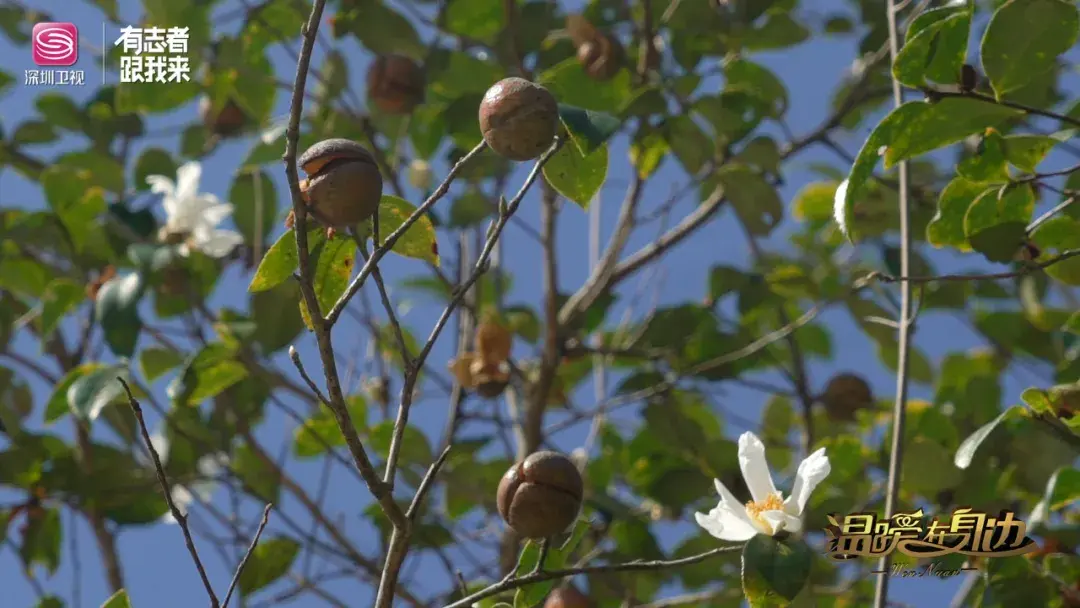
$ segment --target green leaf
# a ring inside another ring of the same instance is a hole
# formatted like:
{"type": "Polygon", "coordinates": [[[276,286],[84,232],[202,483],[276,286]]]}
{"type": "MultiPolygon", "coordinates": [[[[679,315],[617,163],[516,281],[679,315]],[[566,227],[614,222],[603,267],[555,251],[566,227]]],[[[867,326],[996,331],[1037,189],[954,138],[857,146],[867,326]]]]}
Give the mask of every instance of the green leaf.
{"type": "Polygon", "coordinates": [[[855,225],[854,206],[865,196],[870,180],[879,158],[881,148],[885,147],[885,164],[887,168],[898,162],[957,142],[990,126],[1020,115],[1019,111],[975,99],[950,97],[934,103],[919,101],[907,103],[897,108],[877,125],[861,149],[850,172],[837,215],[842,229],[852,243],[860,238],[860,227],[855,225]]]}
{"type": "Polygon", "coordinates": [[[810,548],[800,540],[779,541],[769,536],[758,534],[749,540],[743,548],[742,557],[742,585],[744,593],[751,607],[755,608],[769,605],[774,602],[786,605],[793,601],[805,585],[809,577],[813,560],[813,554],[810,548]]]}
{"type": "Polygon", "coordinates": [[[386,5],[382,0],[359,0],[350,3],[351,9],[336,16],[335,33],[340,29],[353,33],[364,46],[376,54],[401,54],[416,59],[421,59],[425,51],[425,47],[415,29],[407,19],[395,10],[386,5]]]}
{"type": "Polygon", "coordinates": [[[941,84],[954,84],[959,81],[961,69],[966,57],[971,21],[971,11],[966,5],[962,8],[946,7],[928,11],[917,18],[908,32],[907,39],[892,68],[892,73],[901,83],[913,88],[925,86],[928,80],[941,84]]]}
{"type": "Polygon", "coordinates": [[[981,427],[964,440],[958,448],[954,458],[954,465],[961,469],[967,469],[970,465],[978,448],[994,430],[998,426],[1007,419],[1014,418],[1023,414],[1024,408],[1017,406],[1013,406],[1004,411],[993,420],[981,427]]]}
{"type": "Polygon", "coordinates": [[[246,35],[239,38],[228,36],[219,38],[216,42],[214,57],[214,75],[208,86],[208,91],[212,112],[219,112],[231,100],[242,110],[247,124],[263,124],[270,119],[277,94],[277,89],[272,66],[266,54],[265,46],[256,36],[246,35]]]}
{"type": "MultiPolygon", "coordinates": [[[[321,315],[325,315],[345,292],[355,264],[356,246],[351,238],[336,235],[333,239],[320,243],[314,251],[309,261],[314,267],[311,272],[313,288],[321,315]]],[[[314,329],[306,301],[302,298],[299,303],[301,316],[308,329],[314,329]]]]}
{"type": "Polygon", "coordinates": [[[111,156],[102,154],[94,150],[82,150],[65,154],[56,160],[55,164],[64,170],[73,172],[76,176],[90,186],[96,186],[110,192],[122,192],[125,186],[124,169],[120,162],[111,156]]]}
{"type": "Polygon", "coordinates": [[[26,145],[43,144],[52,142],[59,138],[59,134],[55,130],[48,122],[37,120],[29,120],[20,124],[15,130],[11,137],[12,141],[21,145],[26,145]]]}
{"type": "Polygon", "coordinates": [[[59,510],[52,508],[47,508],[36,517],[30,519],[19,550],[20,557],[28,570],[39,564],[46,568],[50,575],[54,574],[59,566],[62,535],[61,520],[59,510]]]}
{"type": "Polygon", "coordinates": [[[110,279],[99,289],[95,304],[95,318],[103,329],[105,340],[112,352],[118,356],[129,357],[133,355],[142,323],[138,313],[137,306],[145,290],[145,282],[141,273],[136,272],[110,279]]]}
{"type": "Polygon", "coordinates": [[[1067,131],[1053,136],[1035,135],[1011,135],[1004,138],[1004,145],[1005,155],[1009,163],[1028,173],[1034,173],[1039,165],[1056,145],[1068,139],[1072,132],[1067,131]]]}
{"type": "Polygon", "coordinates": [[[563,196],[585,209],[601,189],[606,179],[609,161],[607,146],[603,147],[585,156],[574,145],[565,145],[544,165],[543,172],[551,186],[563,196]]]}
{"type": "Polygon", "coordinates": [[[637,137],[632,141],[629,152],[630,161],[637,171],[638,176],[645,179],[652,175],[660,165],[670,148],[666,140],[662,134],[651,129],[637,137]]]}
{"type": "Polygon", "coordinates": [[[798,221],[813,221],[818,222],[828,220],[833,217],[833,207],[834,199],[839,183],[834,181],[821,181],[808,184],[796,194],[792,202],[792,216],[798,221]]]}
{"type": "Polygon", "coordinates": [[[134,188],[139,191],[144,191],[149,189],[146,179],[149,175],[162,175],[174,179],[178,166],[166,150],[155,147],[151,147],[144,150],[139,156],[136,162],[134,172],[134,188]]]}
{"type": "MultiPolygon", "coordinates": [[[[297,253],[295,232],[291,229],[285,232],[266,253],[256,270],[248,289],[250,293],[268,290],[289,279],[298,270],[299,260],[297,253]]],[[[325,238],[325,230],[312,229],[308,235],[308,246],[309,252],[314,250],[325,238]]]]}
{"type": "Polygon", "coordinates": [[[991,130],[981,140],[975,154],[959,163],[957,167],[957,175],[975,183],[992,183],[1001,184],[1010,181],[1005,150],[1005,140],[996,130],[991,130]]]}
{"type": "Polygon", "coordinates": [[[1037,413],[1047,413],[1052,411],[1053,407],[1047,392],[1036,387],[1031,387],[1022,391],[1021,400],[1033,410],[1037,413]]]}
{"type": "Polygon", "coordinates": [[[1047,484],[1046,490],[1042,499],[1041,503],[1044,508],[1052,512],[1057,511],[1080,502],[1080,471],[1073,467],[1064,467],[1057,470],[1051,477],[1047,484]]]}
{"type": "Polygon", "coordinates": [[[264,453],[257,452],[251,445],[245,443],[236,448],[232,460],[232,468],[241,481],[249,488],[251,493],[261,501],[277,503],[279,498],[281,479],[272,461],[268,461],[269,456],[264,453]]]}
{"type": "Polygon", "coordinates": [[[937,212],[927,227],[927,240],[935,247],[951,246],[961,251],[970,251],[971,247],[968,243],[964,228],[964,219],[973,202],[990,189],[987,185],[971,182],[961,177],[955,177],[940,193],[937,212]]]}
{"type": "Polygon", "coordinates": [[[107,208],[101,189],[94,186],[85,172],[76,171],[74,167],[53,164],[41,174],[40,179],[49,206],[57,215],[74,247],[81,252],[94,241],[94,232],[99,229],[97,219],[107,208]]]}
{"type": "Polygon", "coordinates": [[[985,31],[980,48],[983,69],[998,99],[1011,92],[1017,91],[1043,74],[1055,68],[1058,57],[1074,45],[1080,31],[1080,17],[1074,2],[1066,0],[1010,0],[996,10],[985,31]]]}
{"type": "Polygon", "coordinates": [[[264,354],[273,353],[289,345],[304,328],[304,323],[301,317],[295,313],[296,307],[302,298],[299,283],[295,281],[290,281],[278,285],[271,289],[252,294],[250,309],[256,325],[255,340],[261,347],[264,354]]]}
{"type": "Polygon", "coordinates": [[[66,607],[62,599],[52,595],[47,595],[49,596],[42,597],[35,606],[35,608],[62,608],[66,607]]]}
{"type": "Polygon", "coordinates": [[[46,404],[44,414],[44,422],[47,424],[51,423],[72,411],[68,404],[67,392],[73,383],[82,376],[106,366],[100,363],[86,363],[71,370],[64,376],[54,388],[46,404]]]}
{"type": "MultiPolygon", "coordinates": [[[[321,407],[294,431],[293,453],[299,458],[311,458],[323,454],[327,449],[331,449],[345,445],[345,439],[331,411],[325,407],[321,407]]],[[[368,424],[367,406],[363,397],[358,395],[347,398],[346,405],[356,431],[362,435],[367,432],[368,424]]]]}
{"type": "Polygon", "coordinates": [[[244,364],[234,358],[236,353],[232,347],[222,343],[210,343],[188,359],[180,373],[167,387],[166,395],[177,403],[194,405],[219,394],[231,386],[247,377],[248,371],[244,364]]]}
{"type": "MultiPolygon", "coordinates": [[[[561,545],[550,547],[543,566],[545,570],[559,570],[569,565],[568,560],[592,527],[587,519],[582,518],[577,521],[564,541],[561,545]]],[[[552,588],[559,582],[555,579],[519,588],[515,594],[514,603],[514,608],[531,608],[540,604],[552,588]]],[[[529,540],[523,550],[516,570],[517,576],[524,576],[533,570],[539,561],[540,553],[540,543],[529,540]]],[[[549,541],[554,545],[555,539],[549,541]]]]}
{"type": "Polygon", "coordinates": [[[249,246],[259,245],[258,250],[263,250],[262,245],[273,230],[278,211],[278,199],[274,182],[265,172],[240,169],[240,173],[236,176],[229,191],[228,200],[234,207],[233,220],[249,246]]]}
{"type": "MultiPolygon", "coordinates": [[[[1071,217],[1057,216],[1040,225],[1036,231],[1031,235],[1031,240],[1043,251],[1043,256],[1047,257],[1080,247],[1080,221],[1071,217]]],[[[1059,261],[1043,269],[1047,275],[1067,285],[1080,285],[1080,258],[1075,257],[1059,261]]]]}
{"type": "Polygon", "coordinates": [[[617,132],[621,125],[620,121],[614,116],[606,113],[589,110],[563,104],[559,104],[559,115],[562,122],[569,132],[573,143],[578,147],[580,152],[587,156],[603,145],[617,132]]]}
{"type": "Polygon", "coordinates": [[[919,475],[912,475],[904,479],[905,489],[923,496],[931,497],[936,495],[939,491],[952,487],[962,478],[959,470],[948,466],[950,455],[947,449],[936,441],[921,436],[915,438],[905,447],[903,468],[910,471],[919,471],[919,475]]]}
{"type": "Polygon", "coordinates": [[[168,371],[177,367],[184,361],[181,355],[170,349],[155,347],[145,348],[139,353],[139,364],[141,373],[148,382],[152,382],[168,371]]]}
{"type": "Polygon", "coordinates": [[[129,374],[126,367],[118,365],[98,368],[81,375],[73,381],[66,391],[66,398],[70,410],[81,419],[92,422],[98,417],[106,406],[121,398],[125,394],[122,385],[116,378],[120,377],[129,382],[129,374]]]}
{"type": "MultiPolygon", "coordinates": [[[[394,244],[391,251],[402,256],[430,262],[436,266],[440,264],[435,228],[429,216],[423,215],[408,228],[394,244]]],[[[384,240],[389,235],[398,230],[412,214],[417,211],[417,207],[401,198],[391,195],[383,195],[380,202],[379,215],[380,238],[384,240]]]]}
{"type": "Polygon", "coordinates": [[[981,253],[990,261],[1001,263],[1011,261],[1023,243],[1027,226],[1031,219],[1035,203],[1035,192],[1029,183],[989,190],[981,195],[969,208],[964,218],[964,231],[972,248],[981,253]]]}
{"type": "Polygon", "coordinates": [[[768,235],[781,222],[783,215],[783,205],[775,188],[766,181],[763,176],[746,165],[740,164],[726,164],[717,172],[716,177],[723,189],[725,198],[730,201],[740,219],[751,233],[760,236],[768,235]]]}
{"type": "Polygon", "coordinates": [[[85,118],[82,110],[69,96],[54,92],[47,92],[38,96],[34,102],[38,111],[46,120],[50,124],[65,129],[75,131],[81,130],[85,118]]]}
{"type": "Polygon", "coordinates": [[[607,81],[597,81],[589,76],[582,65],[574,56],[546,70],[539,75],[537,82],[547,88],[559,102],[584,109],[600,112],[621,111],[633,98],[630,72],[624,69],[607,81]]]}
{"type": "Polygon", "coordinates": [[[737,59],[726,64],[724,69],[725,77],[724,91],[745,93],[759,98],[768,110],[768,115],[772,117],[782,116],[788,108],[788,93],[782,81],[770,70],[760,65],[744,59],[737,59]]]}
{"type": "Polygon", "coordinates": [[[197,79],[193,78],[189,81],[170,83],[166,86],[154,86],[154,83],[120,83],[116,89],[116,110],[118,114],[145,114],[163,112],[175,109],[193,100],[200,93],[200,87],[197,79]]]}
{"type": "Polygon", "coordinates": [[[114,594],[101,605],[101,608],[131,608],[131,604],[126,590],[122,589],[114,594]]]}
{"type": "MultiPolygon", "coordinates": [[[[504,69],[497,63],[461,52],[444,49],[436,49],[427,60],[428,89],[434,98],[450,101],[469,94],[484,94],[490,86],[504,76],[504,69]]],[[[431,122],[433,109],[437,113],[438,107],[426,109],[424,122],[431,122]]]]}
{"type": "Polygon", "coordinates": [[[487,43],[493,42],[498,34],[506,27],[505,20],[505,10],[502,0],[457,0],[446,7],[445,26],[448,31],[476,40],[487,43]]]}
{"type": "Polygon", "coordinates": [[[238,586],[243,595],[247,596],[269,585],[284,576],[290,569],[301,548],[299,543],[289,538],[279,537],[261,540],[252,552],[247,564],[239,575],[238,586]]]}
{"type": "Polygon", "coordinates": [[[541,327],[539,319],[534,311],[524,306],[512,306],[504,309],[503,314],[506,319],[508,329],[528,342],[534,344],[539,340],[541,327]]]}
{"type": "Polygon", "coordinates": [[[42,310],[40,319],[41,325],[40,331],[42,338],[48,338],[63,318],[80,304],[86,298],[85,289],[81,286],[70,280],[63,278],[58,278],[49,283],[42,297],[42,310]]]}
{"type": "Polygon", "coordinates": [[[713,156],[714,144],[705,133],[692,119],[689,115],[682,115],[668,121],[664,126],[664,135],[669,148],[688,173],[695,176],[713,156]]]}

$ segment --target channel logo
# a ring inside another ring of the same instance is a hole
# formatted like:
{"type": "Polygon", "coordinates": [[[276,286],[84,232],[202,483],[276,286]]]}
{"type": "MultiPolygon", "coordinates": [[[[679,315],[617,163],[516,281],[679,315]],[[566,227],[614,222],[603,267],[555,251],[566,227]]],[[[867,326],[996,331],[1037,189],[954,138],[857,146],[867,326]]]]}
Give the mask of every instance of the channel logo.
{"type": "Polygon", "coordinates": [[[48,22],[36,24],[32,30],[32,59],[37,66],[70,66],[76,63],[78,56],[78,31],[75,25],[71,23],[57,23],[48,22]]]}

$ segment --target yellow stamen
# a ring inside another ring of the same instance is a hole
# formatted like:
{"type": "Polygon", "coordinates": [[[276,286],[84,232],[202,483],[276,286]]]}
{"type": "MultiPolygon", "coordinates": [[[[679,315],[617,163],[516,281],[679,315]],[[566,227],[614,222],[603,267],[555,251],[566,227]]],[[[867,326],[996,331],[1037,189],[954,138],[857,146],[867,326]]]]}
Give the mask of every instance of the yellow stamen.
{"type": "Polygon", "coordinates": [[[746,503],[745,508],[749,517],[771,536],[776,532],[772,527],[761,515],[765,511],[782,511],[784,507],[782,496],[779,492],[770,495],[763,501],[758,502],[752,501],[746,503]]]}

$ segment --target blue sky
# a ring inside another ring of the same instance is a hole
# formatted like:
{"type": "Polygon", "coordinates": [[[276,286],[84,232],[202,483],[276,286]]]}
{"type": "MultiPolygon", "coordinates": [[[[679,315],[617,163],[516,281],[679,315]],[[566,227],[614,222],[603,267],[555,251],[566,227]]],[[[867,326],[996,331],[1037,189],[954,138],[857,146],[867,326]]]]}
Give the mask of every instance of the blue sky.
{"type": "MultiPolygon", "coordinates": [[[[204,604],[204,594],[176,526],[158,525],[124,530],[117,541],[134,606],[182,608],[204,604]]],[[[794,50],[756,55],[754,59],[774,69],[787,85],[791,99],[787,120],[797,135],[815,128],[826,115],[832,90],[855,57],[856,38],[817,39],[794,50]]],[[[666,256],[648,292],[657,291],[659,306],[705,297],[707,269],[719,262],[743,267],[751,262],[749,248],[727,209],[706,228],[666,256]]],[[[812,387],[818,390],[835,371],[859,370],[882,397],[894,393],[895,378],[876,362],[876,347],[862,335],[845,311],[833,311],[820,318],[831,329],[835,361],[809,364],[812,387]]],[[[72,543],[69,518],[65,518],[64,563],[54,577],[42,580],[46,590],[70,598],[75,581],[70,550],[78,554],[82,606],[98,606],[108,595],[91,531],[80,521],[72,543]]],[[[94,66],[91,49],[100,48],[103,15],[89,3],[57,0],[25,3],[78,26],[83,37],[80,68],[87,70],[87,87],[67,90],[80,100],[90,95],[101,80],[100,66],[94,66]]],[[[512,223],[504,237],[503,262],[516,279],[507,302],[538,302],[540,254],[538,244],[512,223]]],[[[579,286],[588,273],[588,215],[567,204],[559,223],[560,285],[579,286]]],[[[369,553],[374,553],[372,530],[356,518],[370,497],[352,476],[339,469],[334,474],[326,502],[330,514],[344,518],[346,531],[369,553]]],[[[942,313],[921,316],[916,343],[935,362],[943,353],[982,345],[966,324],[942,313]]],[[[33,68],[29,48],[15,48],[4,38],[0,45],[7,69],[20,80],[3,100],[3,123],[7,132],[32,115],[34,98],[46,89],[22,86],[22,70],[33,68]]],[[[204,163],[201,190],[226,196],[236,170],[251,143],[250,139],[221,145],[204,163]]],[[[625,141],[613,143],[608,181],[600,196],[605,239],[628,181],[625,141]]],[[[960,581],[895,580],[892,598],[917,606],[942,606],[960,581]]],[[[5,606],[34,606],[34,592],[18,572],[18,559],[12,550],[1,550],[0,561],[5,606]]],[[[812,162],[825,162],[844,168],[835,156],[817,147],[801,154],[790,167],[780,194],[786,205],[800,188],[816,178],[803,167],[812,162]]],[[[0,201],[4,205],[38,209],[44,204],[39,189],[9,170],[0,174],[0,201]]],[[[245,308],[248,275],[235,268],[223,277],[210,305],[245,308]]],[[[433,304],[398,291],[393,297],[411,301],[404,319],[420,340],[427,335],[439,311],[433,304]]],[[[439,437],[445,420],[445,402],[434,395],[416,405],[411,420],[431,437],[439,437]]],[[[647,205],[656,206],[686,179],[669,158],[645,191],[647,205]]],[[[767,395],[726,385],[723,401],[751,421],[757,420],[767,395]]],[[[258,431],[264,446],[274,453],[291,440],[293,425],[278,414],[258,431]]],[[[195,119],[194,103],[147,121],[147,131],[172,133],[195,119]]],[[[348,41],[343,48],[350,63],[352,88],[361,94],[369,53],[348,41]]],[[[204,541],[202,553],[217,589],[226,589],[232,570],[204,541]]],[[[381,267],[391,286],[403,277],[424,273],[422,264],[390,257],[381,267]]],[[[342,368],[362,341],[350,339],[355,329],[348,321],[335,329],[342,368]]],[[[297,462],[288,469],[314,495],[322,466],[297,462]]],[[[326,586],[355,606],[369,605],[371,599],[351,581],[326,586]]],[[[296,60],[279,48],[272,55],[279,78],[291,82],[296,60]]],[[[802,3],[819,16],[838,10],[852,15],[851,3],[822,0],[802,3]]],[[[687,524],[664,524],[661,542],[672,547],[694,530],[687,524]]],[[[1015,399],[1021,389],[1037,381],[1029,374],[1003,378],[1006,399],[1015,399]]],[[[318,360],[313,337],[304,335],[295,344],[314,375],[318,360]]],[[[936,252],[928,254],[941,272],[976,263],[936,252]]],[[[535,226],[539,216],[536,194],[532,192],[520,209],[518,217],[535,226]]],[[[437,369],[450,358],[452,338],[442,338],[429,359],[437,369]]],[[[558,444],[568,452],[583,443],[585,427],[559,436],[558,444]]],[[[123,24],[139,20],[139,2],[119,1],[123,24]]],[[[56,145],[42,146],[35,154],[44,155],[84,145],[70,136],[56,145]]],[[[839,135],[838,143],[854,154],[867,132],[839,135]]],[[[138,146],[155,145],[178,151],[177,137],[144,138],[138,146]]],[[[655,233],[653,228],[639,231],[627,247],[628,253],[648,243],[655,233]]],[[[764,244],[782,249],[792,224],[787,222],[764,244]]],[[[47,398],[51,388],[34,378],[32,386],[37,404],[47,398]]],[[[39,353],[39,345],[24,338],[14,346],[28,356],[39,353]]],[[[283,171],[270,165],[279,195],[287,191],[283,171]]],[[[259,506],[251,504],[241,512],[245,522],[257,522],[259,506]]],[[[932,398],[932,388],[914,385],[912,398],[932,398]]],[[[279,90],[275,115],[286,113],[288,98],[279,90]]],[[[747,428],[729,417],[726,427],[733,437],[747,428]]],[[[105,42],[110,45],[119,34],[117,25],[108,24],[105,42]]],[[[676,217],[688,212],[697,201],[686,200],[676,208],[676,217]]],[[[161,399],[171,374],[154,384],[154,391],[161,399]]],[[[277,365],[295,380],[300,380],[283,356],[277,365]]],[[[239,2],[219,2],[218,15],[235,9],[239,2]]],[[[70,437],[70,421],[61,421],[54,431],[70,437]]],[[[514,192],[524,177],[524,168],[515,175],[509,187],[514,192]]],[[[420,564],[442,579],[442,568],[425,562],[420,564]]],[[[451,240],[440,235],[440,250],[451,252],[451,240]]],[[[322,605],[306,595],[295,606],[322,605]]],[[[215,495],[215,503],[225,505],[229,498],[223,491],[215,495]]],[[[584,386],[578,401],[591,397],[592,387],[584,386]]],[[[517,345],[516,357],[529,354],[527,345],[517,345]]],[[[312,65],[319,66],[323,52],[317,48],[312,65]]],[[[1066,165],[1052,158],[1046,166],[1051,169],[1066,165]]],[[[436,176],[444,175],[446,166],[435,164],[436,176]]],[[[289,499],[280,508],[297,512],[289,499]]],[[[421,194],[410,190],[409,197],[416,204],[421,194]]],[[[877,253],[868,249],[857,254],[871,258],[877,253]]],[[[272,516],[269,534],[281,523],[272,516]]],[[[115,65],[107,80],[116,83],[115,65]]],[[[235,29],[235,20],[222,27],[235,29]]],[[[282,196],[279,209],[289,204],[282,196]]],[[[0,503],[9,502],[1,492],[0,503]]]]}

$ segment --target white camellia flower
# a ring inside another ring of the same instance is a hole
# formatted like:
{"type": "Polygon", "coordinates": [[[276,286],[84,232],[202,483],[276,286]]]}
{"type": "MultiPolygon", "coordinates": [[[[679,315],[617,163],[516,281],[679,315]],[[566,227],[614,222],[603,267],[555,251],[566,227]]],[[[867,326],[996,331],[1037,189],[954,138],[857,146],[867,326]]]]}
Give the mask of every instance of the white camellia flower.
{"type": "Polygon", "coordinates": [[[802,513],[811,493],[831,471],[830,464],[823,447],[810,455],[799,465],[791,494],[786,500],[775,488],[765,456],[765,446],[757,436],[747,431],[738,440],[738,453],[740,468],[753,500],[743,506],[719,480],[714,481],[721,498],[719,504],[707,514],[695,513],[696,522],[713,536],[719,539],[736,542],[745,541],[758,534],[773,536],[782,531],[797,533],[802,529],[802,513]]]}
{"type": "Polygon", "coordinates": [[[163,204],[167,217],[166,224],[161,230],[160,238],[164,241],[180,240],[179,253],[187,257],[191,249],[197,249],[212,257],[219,258],[226,255],[243,242],[243,236],[234,231],[216,227],[234,212],[231,204],[222,202],[213,194],[197,192],[201,174],[201,165],[193,160],[177,168],[176,183],[168,177],[160,175],[148,175],[146,180],[153,193],[163,194],[163,204]]]}

